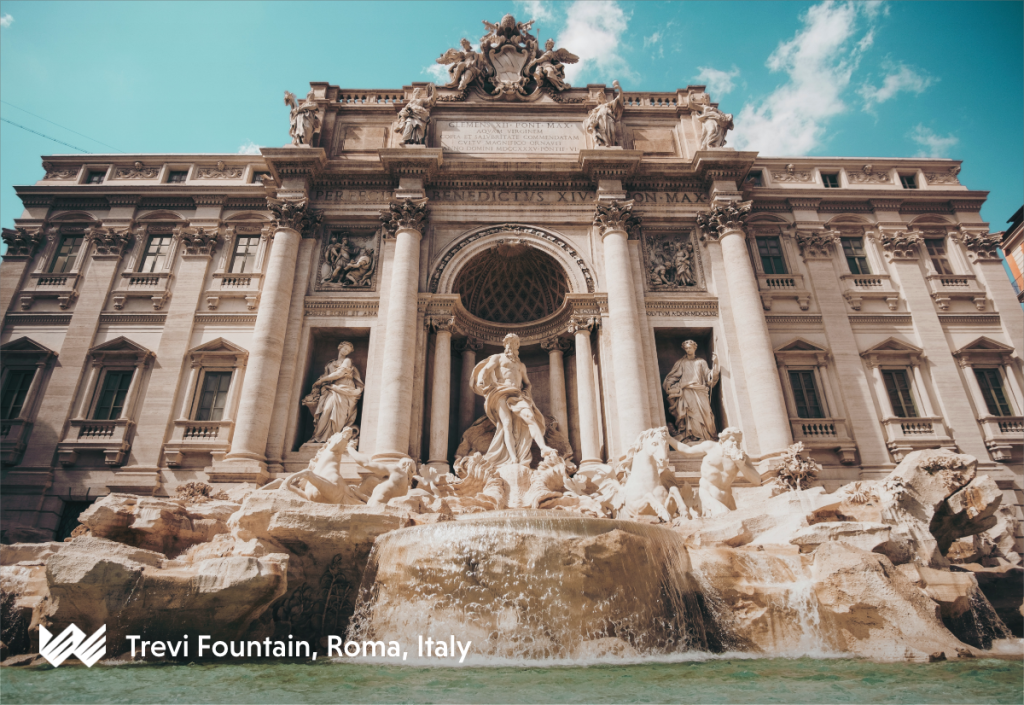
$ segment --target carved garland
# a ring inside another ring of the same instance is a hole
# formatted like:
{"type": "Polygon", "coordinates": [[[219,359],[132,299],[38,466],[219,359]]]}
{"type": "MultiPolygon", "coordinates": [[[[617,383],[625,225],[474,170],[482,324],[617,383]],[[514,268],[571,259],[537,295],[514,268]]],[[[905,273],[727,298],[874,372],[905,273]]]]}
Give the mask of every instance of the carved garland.
{"type": "Polygon", "coordinates": [[[586,282],[588,293],[593,293],[595,289],[594,281],[591,273],[583,259],[575,249],[567,242],[549,232],[528,226],[515,224],[504,224],[485,229],[472,234],[455,244],[444,256],[431,276],[428,288],[429,293],[437,293],[439,283],[445,269],[459,251],[476,241],[493,235],[506,233],[514,235],[528,234],[540,238],[557,246],[564,251],[572,258],[583,275],[586,282]]]}

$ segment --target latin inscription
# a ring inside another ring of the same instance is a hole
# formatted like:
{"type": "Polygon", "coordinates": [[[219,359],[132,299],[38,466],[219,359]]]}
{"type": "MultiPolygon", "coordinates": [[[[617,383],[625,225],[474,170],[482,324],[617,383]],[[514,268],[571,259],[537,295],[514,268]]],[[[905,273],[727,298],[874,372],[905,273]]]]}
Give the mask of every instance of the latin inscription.
{"type": "MultiPolygon", "coordinates": [[[[586,191],[473,189],[436,189],[428,188],[425,193],[429,201],[438,202],[556,204],[554,205],[596,203],[596,192],[586,191]]],[[[318,190],[314,192],[315,201],[323,202],[372,203],[388,203],[394,192],[387,190],[339,190],[318,190]]],[[[639,204],[699,204],[708,202],[707,194],[696,192],[652,192],[630,192],[627,197],[639,204]]]]}
{"type": "Polygon", "coordinates": [[[563,154],[578,153],[585,145],[582,124],[577,122],[460,121],[452,120],[440,120],[438,126],[442,151],[452,153],[540,153],[563,154]]]}

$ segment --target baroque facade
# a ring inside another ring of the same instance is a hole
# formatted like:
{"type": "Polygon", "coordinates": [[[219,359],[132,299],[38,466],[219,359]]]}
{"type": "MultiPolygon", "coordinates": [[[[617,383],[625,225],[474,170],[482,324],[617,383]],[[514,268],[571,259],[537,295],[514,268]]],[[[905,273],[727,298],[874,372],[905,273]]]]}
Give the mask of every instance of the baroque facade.
{"type": "MultiPolygon", "coordinates": [[[[381,460],[407,458],[442,469],[490,440],[482,397],[473,392],[472,369],[515,333],[550,446],[563,449],[582,467],[617,460],[644,429],[666,426],[683,441],[738,426],[750,454],[763,455],[800,441],[822,467],[826,487],[884,476],[913,449],[942,447],[973,455],[1004,492],[1004,503],[1021,506],[1024,319],[980,210],[986,194],[959,183],[959,161],[935,159],[769,158],[725,146],[732,123],[700,85],[663,93],[631,93],[597,84],[571,88],[561,68],[576,57],[549,44],[542,50],[523,23],[489,26],[480,51],[451,49],[437,61],[450,65],[452,83],[366,91],[315,82],[302,102],[289,93],[292,144],[255,155],[98,155],[45,157],[42,180],[16,189],[26,210],[3,236],[9,247],[1,272],[3,527],[10,536],[62,537],[87,503],[106,493],[169,494],[186,481],[263,484],[304,468],[335,424],[357,426],[359,450],[381,460]],[[703,381],[675,393],[685,340],[703,381]]],[[[677,483],[694,483],[700,463],[672,452],[677,483]]]]}

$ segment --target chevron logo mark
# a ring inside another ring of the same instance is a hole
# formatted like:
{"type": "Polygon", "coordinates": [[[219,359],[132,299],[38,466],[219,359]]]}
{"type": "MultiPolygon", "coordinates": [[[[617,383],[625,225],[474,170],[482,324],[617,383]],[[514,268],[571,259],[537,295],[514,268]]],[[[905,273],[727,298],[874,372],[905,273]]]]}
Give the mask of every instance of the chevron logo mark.
{"type": "Polygon", "coordinates": [[[74,655],[84,664],[91,668],[106,652],[105,639],[106,625],[101,626],[97,631],[87,638],[85,633],[73,623],[59,635],[54,637],[46,627],[40,626],[40,655],[54,667],[59,667],[69,656],[74,655]]]}

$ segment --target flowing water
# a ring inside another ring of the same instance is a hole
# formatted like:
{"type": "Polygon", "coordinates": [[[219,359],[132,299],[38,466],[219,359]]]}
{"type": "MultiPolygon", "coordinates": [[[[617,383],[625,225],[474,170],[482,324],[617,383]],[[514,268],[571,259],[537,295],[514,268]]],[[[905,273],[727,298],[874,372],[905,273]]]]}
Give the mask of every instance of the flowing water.
{"type": "Polygon", "coordinates": [[[58,668],[0,669],[0,689],[4,705],[27,703],[435,703],[631,703],[654,702],[750,703],[1019,703],[1024,699],[1024,664],[990,659],[923,664],[885,663],[845,659],[752,659],[692,655],[688,658],[649,660],[641,663],[553,666],[525,663],[514,666],[430,668],[345,662],[220,664],[216,665],[96,665],[91,669],[66,664],[58,668]]]}

